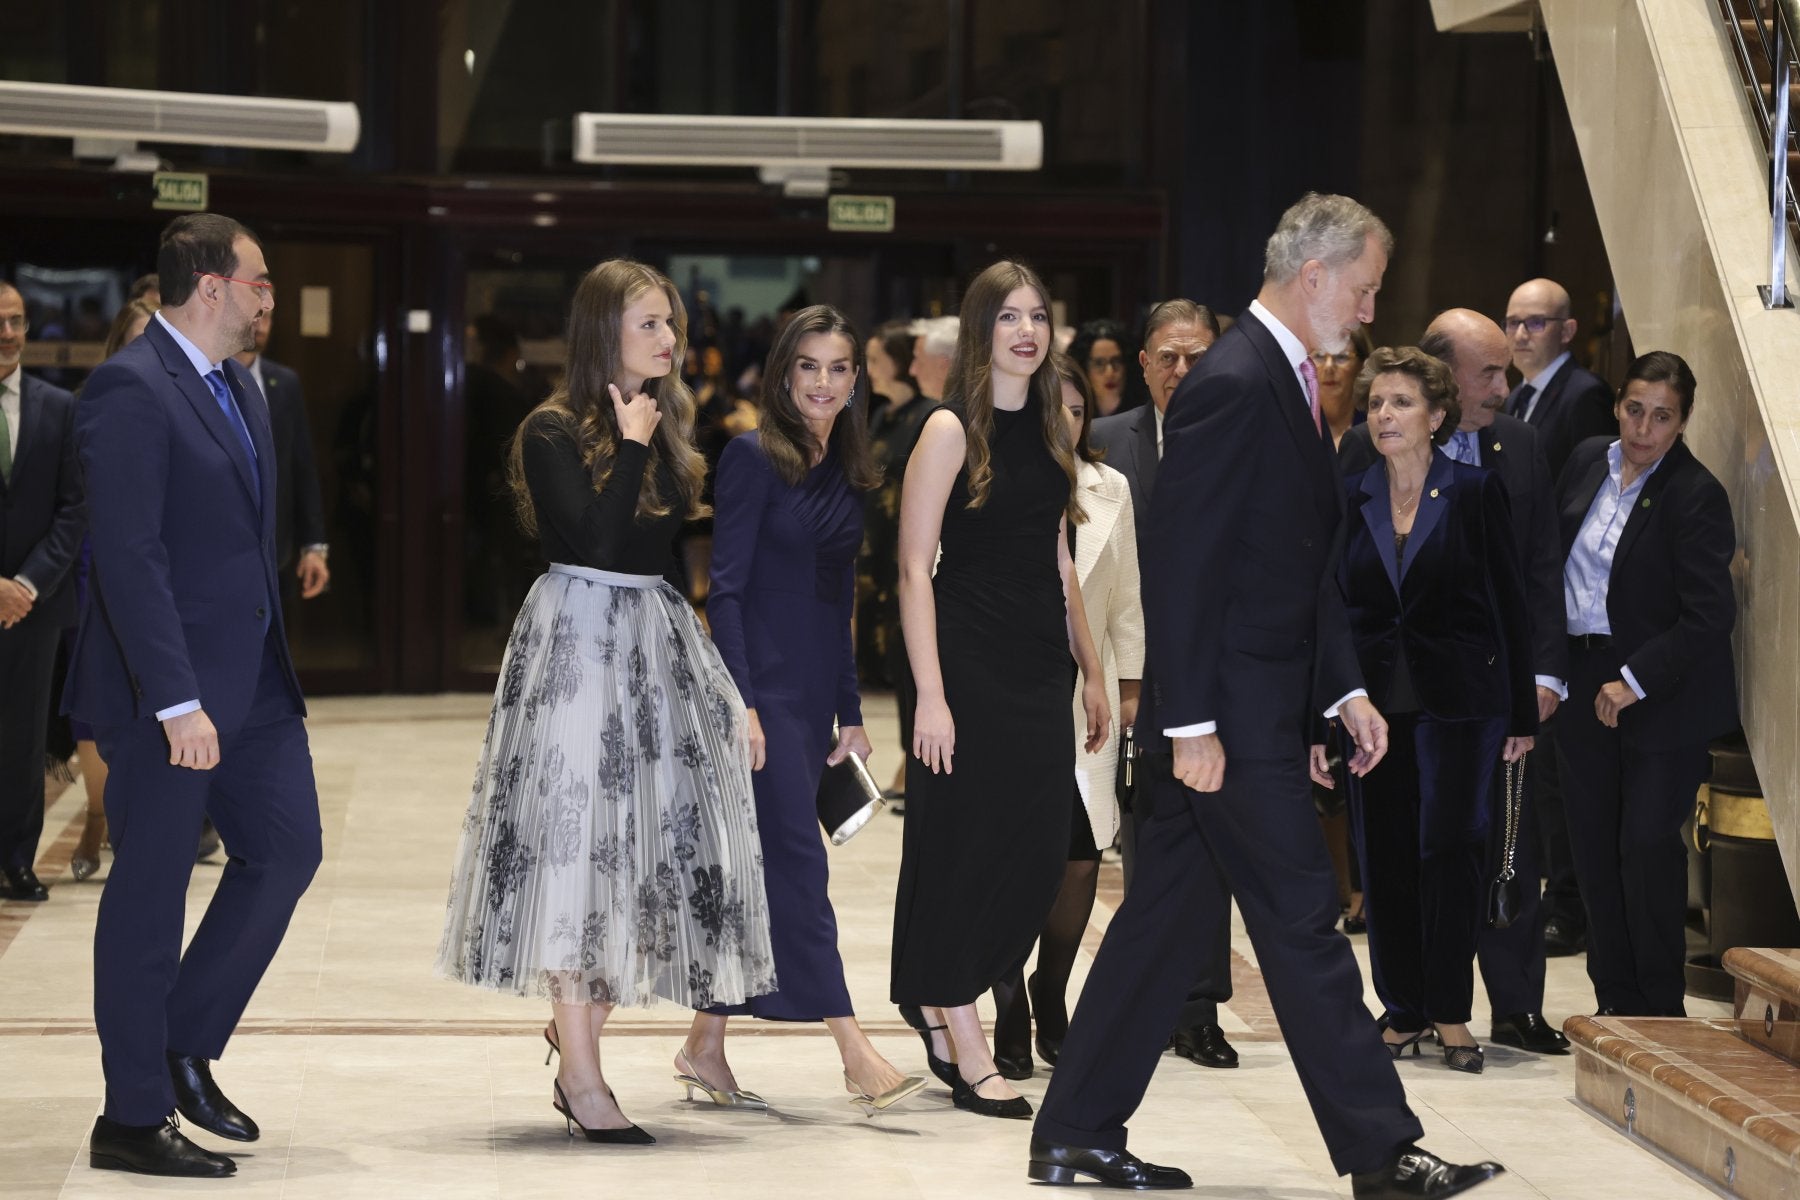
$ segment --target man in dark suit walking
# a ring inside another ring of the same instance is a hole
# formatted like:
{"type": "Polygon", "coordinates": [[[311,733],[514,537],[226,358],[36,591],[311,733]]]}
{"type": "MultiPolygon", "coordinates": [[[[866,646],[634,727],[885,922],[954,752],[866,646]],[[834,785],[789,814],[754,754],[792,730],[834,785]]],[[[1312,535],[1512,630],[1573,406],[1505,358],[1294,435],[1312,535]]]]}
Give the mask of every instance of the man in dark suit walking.
{"type": "MultiPolygon", "coordinates": [[[[1509,299],[1504,322],[1514,364],[1524,379],[1508,397],[1505,411],[1538,429],[1553,481],[1558,481],[1575,446],[1591,436],[1618,437],[1613,393],[1604,380],[1576,364],[1569,349],[1579,329],[1566,288],[1541,277],[1519,285],[1509,299]]],[[[1544,894],[1546,952],[1552,956],[1574,955],[1582,948],[1586,917],[1576,877],[1553,739],[1539,744],[1529,763],[1529,781],[1536,795],[1540,840],[1547,883],[1544,894]]]]}
{"type": "Polygon", "coordinates": [[[106,1081],[106,1102],[89,1141],[91,1166],[153,1174],[218,1177],[235,1171],[233,1160],[200,1148],[175,1127],[173,1114],[228,1140],[255,1141],[258,1126],[226,1098],[211,1074],[321,859],[320,820],[301,695],[285,642],[275,564],[275,452],[266,409],[254,383],[230,357],[253,346],[252,322],[273,303],[263,250],[250,231],[226,217],[204,213],[180,216],[163,231],[158,263],[164,306],[143,336],[96,369],[83,390],[75,421],[90,510],[93,585],[71,663],[64,706],[94,727],[110,775],[105,799],[116,858],[97,915],[94,964],[95,1013],[106,1081]],[[185,894],[203,818],[211,817],[231,851],[218,888],[184,954],[182,944],[185,894]]]}
{"type": "Polygon", "coordinates": [[[1363,1000],[1363,983],[1348,941],[1338,932],[1335,878],[1313,809],[1306,759],[1324,713],[1342,719],[1359,776],[1386,753],[1387,727],[1366,696],[1343,610],[1322,586],[1345,497],[1319,410],[1311,352],[1337,353],[1372,313],[1393,240],[1375,214],[1346,197],[1309,195],[1284,214],[1266,249],[1264,285],[1257,299],[1178,388],[1165,421],[1163,456],[1152,501],[1144,594],[1147,678],[1139,725],[1146,733],[1149,814],[1139,830],[1137,878],[1103,940],[1036,1124],[1028,1169],[1032,1179],[1068,1184],[1085,1175],[1121,1187],[1191,1187],[1187,1173],[1146,1163],[1127,1151],[1125,1123],[1139,1104],[1190,980],[1182,944],[1235,896],[1250,933],[1278,1020],[1331,1157],[1358,1197],[1452,1196],[1494,1176],[1498,1165],[1454,1166],[1415,1146],[1422,1132],[1363,1000]]]}
{"type": "MultiPolygon", "coordinates": [[[[1148,314],[1143,345],[1138,358],[1152,404],[1094,421],[1090,431],[1090,444],[1104,451],[1106,464],[1124,474],[1131,492],[1141,576],[1152,568],[1144,559],[1152,492],[1162,453],[1162,437],[1166,411],[1176,388],[1219,336],[1218,318],[1205,306],[1183,297],[1159,302],[1148,314]]],[[[1198,972],[1169,1043],[1174,1052],[1201,1066],[1235,1068],[1240,1060],[1219,1023],[1218,1006],[1232,999],[1229,908],[1211,929],[1195,931],[1195,967],[1198,972]]],[[[1129,890],[1135,873],[1137,824],[1131,811],[1122,811],[1119,838],[1125,889],[1129,890]]],[[[1121,687],[1141,687],[1141,681],[1121,681],[1121,687]]]]}
{"type": "Polygon", "coordinates": [[[0,281],[0,682],[0,900],[45,901],[49,893],[33,871],[44,822],[46,731],[57,639],[74,618],[74,598],[69,569],[79,548],[85,518],[73,434],[74,399],[68,392],[26,375],[20,366],[27,332],[27,313],[20,291],[0,281]]]}
{"type": "MultiPolygon", "coordinates": [[[[1462,419],[1443,450],[1451,458],[1498,473],[1506,489],[1533,628],[1532,646],[1540,730],[1533,758],[1555,751],[1546,747],[1548,723],[1566,693],[1567,653],[1562,593],[1562,558],[1554,489],[1536,429],[1500,411],[1507,397],[1508,340],[1501,328],[1486,316],[1468,309],[1450,309],[1434,318],[1419,341],[1420,348],[1449,365],[1457,383],[1462,419]]],[[[1491,1037],[1495,1042],[1545,1054],[1567,1054],[1568,1040],[1542,1014],[1545,968],[1535,796],[1527,792],[1521,811],[1514,864],[1521,883],[1522,908],[1507,929],[1482,928],[1477,954],[1493,1012],[1491,1037]]],[[[1339,447],[1339,464],[1346,476],[1358,475],[1378,458],[1365,425],[1349,430],[1339,447]]],[[[1504,821],[1496,820],[1489,860],[1497,864],[1504,836],[1504,821]]],[[[1494,796],[1503,796],[1503,770],[1497,761],[1494,796]]]]}
{"type": "Polygon", "coordinates": [[[256,382],[268,409],[276,455],[276,557],[278,573],[283,576],[284,618],[290,618],[288,575],[297,580],[299,599],[307,600],[322,594],[329,582],[328,547],[320,485],[306,408],[297,371],[264,356],[272,325],[271,312],[265,312],[254,322],[255,349],[234,356],[256,382]]]}

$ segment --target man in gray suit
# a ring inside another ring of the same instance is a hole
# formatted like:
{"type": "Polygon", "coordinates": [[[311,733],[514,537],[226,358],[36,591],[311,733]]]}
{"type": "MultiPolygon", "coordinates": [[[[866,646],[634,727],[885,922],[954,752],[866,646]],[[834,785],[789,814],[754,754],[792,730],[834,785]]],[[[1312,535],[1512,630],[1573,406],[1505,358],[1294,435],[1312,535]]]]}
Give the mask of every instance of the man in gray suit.
{"type": "MultiPolygon", "coordinates": [[[[1163,416],[1176,388],[1220,334],[1218,319],[1207,307],[1182,297],[1156,304],[1147,319],[1144,345],[1138,356],[1152,404],[1099,419],[1091,425],[1090,444],[1105,451],[1105,464],[1123,473],[1130,487],[1140,557],[1144,546],[1151,497],[1161,456],[1163,416]]],[[[1216,1010],[1232,997],[1229,920],[1199,934],[1201,973],[1188,997],[1170,1044],[1178,1054],[1200,1065],[1218,1068],[1236,1067],[1239,1057],[1225,1037],[1216,1010]]],[[[1136,825],[1129,810],[1121,813],[1120,846],[1127,889],[1130,885],[1136,861],[1136,825]]],[[[1141,682],[1120,680],[1122,696],[1141,682]]],[[[1140,560],[1140,575],[1148,575],[1156,566],[1140,560]]]]}

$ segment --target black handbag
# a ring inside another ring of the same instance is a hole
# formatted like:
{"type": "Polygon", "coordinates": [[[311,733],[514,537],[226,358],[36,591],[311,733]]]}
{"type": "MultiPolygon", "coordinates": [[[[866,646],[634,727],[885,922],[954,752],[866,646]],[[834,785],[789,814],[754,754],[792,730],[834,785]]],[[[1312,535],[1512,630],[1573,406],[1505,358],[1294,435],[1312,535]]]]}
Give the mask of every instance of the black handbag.
{"type": "Polygon", "coordinates": [[[857,833],[886,804],[880,788],[868,771],[862,758],[852,751],[837,765],[827,765],[821,777],[816,802],[818,816],[833,845],[841,846],[857,833]]]}
{"type": "Polygon", "coordinates": [[[1139,752],[1134,727],[1125,726],[1122,732],[1115,773],[1115,797],[1122,812],[1131,813],[1138,785],[1139,752]]]}
{"type": "Polygon", "coordinates": [[[1504,838],[1499,869],[1489,888],[1486,922],[1495,929],[1506,929],[1517,919],[1523,905],[1522,888],[1515,871],[1515,863],[1524,788],[1524,768],[1527,755],[1521,755],[1518,761],[1505,764],[1504,779],[1505,797],[1504,838]]]}

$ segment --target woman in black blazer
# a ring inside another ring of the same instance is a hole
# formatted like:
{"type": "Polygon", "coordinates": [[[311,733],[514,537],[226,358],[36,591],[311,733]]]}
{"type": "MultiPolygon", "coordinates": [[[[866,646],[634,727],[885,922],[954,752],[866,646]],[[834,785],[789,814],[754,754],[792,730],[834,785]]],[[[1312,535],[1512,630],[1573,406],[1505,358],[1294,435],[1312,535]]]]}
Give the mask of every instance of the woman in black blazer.
{"type": "MultiPolygon", "coordinates": [[[[1473,1074],[1483,1070],[1483,1053],[1470,1031],[1474,959],[1485,893],[1486,846],[1500,798],[1490,794],[1497,760],[1518,761],[1531,746],[1538,725],[1529,622],[1504,485],[1496,474],[1458,463],[1438,451],[1461,419],[1454,380],[1448,366],[1412,347],[1376,349],[1357,381],[1357,397],[1382,460],[1348,481],[1347,515],[1340,527],[1336,574],[1365,686],[1390,725],[1387,757],[1351,788],[1350,802],[1363,877],[1374,986],[1385,1007],[1384,1036],[1396,1058],[1435,1032],[1448,1066],[1473,1074]]],[[[1313,747],[1313,779],[1330,787],[1323,746],[1313,747]]]]}
{"type": "Polygon", "coordinates": [[[1708,742],[1738,725],[1731,637],[1737,609],[1729,566],[1737,546],[1726,491],[1680,440],[1694,401],[1695,377],[1679,355],[1652,351],[1631,363],[1616,405],[1621,437],[1587,439],[1572,454],[1559,483],[1570,657],[1569,695],[1557,741],[1571,844],[1589,924],[1588,968],[1601,1014],[1684,1016],[1686,872],[1681,827],[1708,768],[1708,742]]]}

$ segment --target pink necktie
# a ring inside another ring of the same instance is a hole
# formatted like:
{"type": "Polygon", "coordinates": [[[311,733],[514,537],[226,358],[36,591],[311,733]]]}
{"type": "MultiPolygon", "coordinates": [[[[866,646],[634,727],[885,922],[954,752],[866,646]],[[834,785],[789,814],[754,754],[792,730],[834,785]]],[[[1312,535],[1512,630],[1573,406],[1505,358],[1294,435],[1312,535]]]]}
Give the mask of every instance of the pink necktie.
{"type": "Polygon", "coordinates": [[[1305,385],[1311,414],[1317,432],[1322,435],[1322,419],[1318,399],[1318,377],[1315,364],[1309,356],[1301,361],[1299,369],[1305,385]]]}

